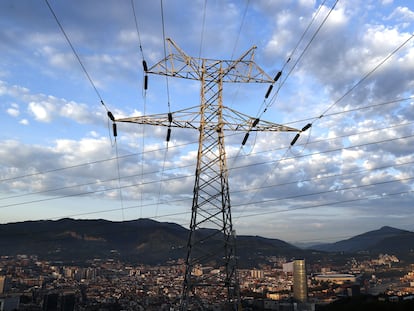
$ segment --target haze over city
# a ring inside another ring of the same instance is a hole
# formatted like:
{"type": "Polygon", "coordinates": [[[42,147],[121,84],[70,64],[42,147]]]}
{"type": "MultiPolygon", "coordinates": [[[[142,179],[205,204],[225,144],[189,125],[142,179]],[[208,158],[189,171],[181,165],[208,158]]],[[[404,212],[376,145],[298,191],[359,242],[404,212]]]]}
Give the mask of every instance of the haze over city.
{"type": "Polygon", "coordinates": [[[256,45],[254,61],[272,77],[282,73],[269,96],[264,98],[271,84],[224,84],[223,104],[250,116],[300,129],[309,124],[313,125],[291,146],[296,132],[253,132],[243,147],[242,143],[245,133],[226,132],[226,149],[234,228],[238,234],[258,235],[294,242],[327,242],[339,240],[385,226],[414,230],[412,214],[413,191],[413,115],[414,53],[413,26],[414,12],[407,1],[160,1],[78,1],[74,2],[5,0],[0,2],[0,107],[3,117],[0,138],[0,223],[45,219],[76,218],[122,220],[146,218],[177,223],[185,227],[189,225],[198,139],[198,130],[172,129],[170,141],[166,142],[167,128],[119,123],[116,141],[106,111],[111,111],[116,118],[171,112],[199,105],[200,85],[198,81],[149,75],[147,89],[144,89],[143,59],[150,67],[170,53],[165,38],[171,38],[189,56],[213,59],[236,59],[256,45]]]}

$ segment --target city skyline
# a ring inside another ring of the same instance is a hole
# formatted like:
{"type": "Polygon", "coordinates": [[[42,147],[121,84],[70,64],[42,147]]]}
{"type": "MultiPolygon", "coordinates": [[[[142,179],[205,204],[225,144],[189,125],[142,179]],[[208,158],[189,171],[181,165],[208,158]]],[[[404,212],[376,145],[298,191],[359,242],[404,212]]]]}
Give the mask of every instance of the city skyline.
{"type": "Polygon", "coordinates": [[[166,142],[167,128],[118,124],[116,141],[106,112],[111,111],[115,118],[172,112],[199,105],[200,86],[198,82],[149,75],[146,89],[142,60],[151,66],[170,53],[164,39],[171,38],[190,56],[213,59],[237,59],[253,46],[257,46],[254,61],[271,76],[281,74],[268,96],[270,84],[243,85],[224,85],[224,105],[256,118],[301,129],[312,124],[291,147],[296,133],[251,133],[246,143],[241,145],[246,133],[225,133],[233,222],[237,234],[262,236],[292,242],[333,242],[385,226],[413,231],[411,204],[413,197],[413,102],[412,94],[414,58],[414,14],[407,1],[277,1],[177,1],[173,2],[127,1],[121,3],[84,1],[72,5],[55,1],[4,1],[0,4],[1,20],[0,108],[4,117],[3,130],[0,136],[0,223],[42,219],[76,218],[122,220],[145,218],[174,222],[188,228],[190,218],[197,144],[197,130],[172,129],[170,142],[166,142]]]}

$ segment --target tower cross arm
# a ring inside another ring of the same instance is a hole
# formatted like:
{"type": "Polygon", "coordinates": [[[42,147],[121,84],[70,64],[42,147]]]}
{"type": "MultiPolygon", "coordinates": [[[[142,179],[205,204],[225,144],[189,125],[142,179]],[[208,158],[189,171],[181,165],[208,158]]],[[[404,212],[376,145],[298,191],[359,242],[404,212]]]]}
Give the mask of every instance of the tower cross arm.
{"type": "Polygon", "coordinates": [[[198,107],[191,107],[185,109],[169,113],[154,114],[150,115],[128,117],[115,119],[115,122],[131,123],[151,125],[171,127],[180,128],[187,128],[198,129],[200,121],[198,107]]]}
{"type": "Polygon", "coordinates": [[[225,124],[224,129],[235,131],[247,132],[252,131],[280,132],[301,132],[298,129],[269,121],[263,120],[253,117],[247,115],[233,109],[224,106],[223,111],[223,117],[225,124]]]}
{"type": "Polygon", "coordinates": [[[222,60],[202,58],[192,57],[187,55],[172,39],[168,38],[167,41],[169,45],[169,55],[148,69],[147,73],[195,80],[216,81],[220,78],[222,82],[243,83],[273,83],[274,79],[264,72],[254,61],[254,54],[256,47],[254,46],[247,51],[242,56],[235,60],[222,60]]]}
{"type": "MultiPolygon", "coordinates": [[[[221,127],[222,130],[240,132],[256,131],[281,132],[299,132],[298,129],[291,127],[264,120],[260,120],[227,107],[223,107],[222,115],[223,119],[222,124],[217,124],[213,123],[203,125],[208,128],[221,127]]],[[[173,112],[133,117],[119,118],[114,121],[119,122],[162,126],[176,128],[182,128],[199,129],[201,124],[200,112],[196,106],[173,112]]]]}

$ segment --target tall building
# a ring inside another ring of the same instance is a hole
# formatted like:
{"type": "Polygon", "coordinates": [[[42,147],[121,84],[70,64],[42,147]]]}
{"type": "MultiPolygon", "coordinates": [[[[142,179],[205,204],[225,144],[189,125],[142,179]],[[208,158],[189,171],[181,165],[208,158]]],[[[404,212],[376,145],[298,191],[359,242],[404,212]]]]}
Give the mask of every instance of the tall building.
{"type": "Polygon", "coordinates": [[[265,271],[261,270],[253,269],[255,270],[250,270],[250,276],[253,278],[259,279],[263,279],[264,277],[264,272],[265,271]]]}
{"type": "Polygon", "coordinates": [[[294,260],[293,263],[293,294],[295,299],[300,302],[306,302],[307,300],[307,281],[306,266],[304,258],[299,260],[294,260]]]}
{"type": "Polygon", "coordinates": [[[9,289],[10,282],[10,279],[3,275],[0,275],[0,294],[6,293],[9,289]]]}

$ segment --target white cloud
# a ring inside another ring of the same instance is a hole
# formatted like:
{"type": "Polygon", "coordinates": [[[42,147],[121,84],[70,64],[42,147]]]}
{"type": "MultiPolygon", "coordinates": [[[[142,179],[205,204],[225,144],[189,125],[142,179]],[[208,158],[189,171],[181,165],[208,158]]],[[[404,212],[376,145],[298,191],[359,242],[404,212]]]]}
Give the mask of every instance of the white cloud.
{"type": "Polygon", "coordinates": [[[56,146],[52,149],[59,154],[66,155],[71,159],[76,159],[80,162],[85,162],[85,159],[93,159],[91,160],[108,157],[109,159],[111,156],[111,148],[108,139],[105,137],[101,137],[97,139],[95,138],[84,138],[79,141],[75,140],[65,139],[60,139],[56,141],[56,146]]]}
{"type": "Polygon", "coordinates": [[[4,81],[0,81],[0,96],[10,96],[15,101],[21,104],[12,103],[10,108],[8,108],[7,113],[12,116],[16,117],[21,115],[20,106],[27,105],[27,110],[37,121],[49,123],[56,120],[58,118],[65,118],[80,124],[93,124],[97,123],[102,124],[107,118],[104,114],[104,110],[93,110],[87,105],[82,103],[78,103],[74,101],[69,101],[65,99],[39,93],[32,93],[30,89],[16,85],[11,86],[4,81]]]}
{"type": "Polygon", "coordinates": [[[90,136],[94,138],[98,138],[99,136],[99,134],[95,131],[91,131],[89,134],[90,136]]]}
{"type": "Polygon", "coordinates": [[[41,47],[37,50],[37,54],[43,58],[53,67],[63,69],[68,69],[75,68],[76,63],[76,59],[74,55],[71,51],[67,51],[65,48],[65,53],[63,53],[58,49],[52,46],[46,45],[41,45],[41,47]]]}
{"type": "Polygon", "coordinates": [[[93,116],[91,112],[86,105],[73,102],[63,102],[61,108],[59,112],[60,116],[70,119],[75,120],[80,123],[89,123],[93,118],[93,116]]]}
{"type": "Polygon", "coordinates": [[[28,108],[29,112],[31,112],[36,120],[42,122],[50,122],[52,118],[52,115],[54,108],[50,103],[44,102],[30,102],[28,108]]]}
{"type": "Polygon", "coordinates": [[[8,114],[13,117],[18,117],[20,113],[19,109],[17,108],[19,107],[10,107],[12,108],[8,108],[7,111],[8,114]]]}
{"type": "Polygon", "coordinates": [[[414,21],[414,12],[407,7],[400,7],[400,6],[396,8],[395,9],[390,15],[387,19],[388,20],[396,18],[399,21],[410,22],[414,21]]]}
{"type": "Polygon", "coordinates": [[[27,119],[23,119],[19,121],[20,124],[25,125],[29,125],[29,121],[27,119]]]}

